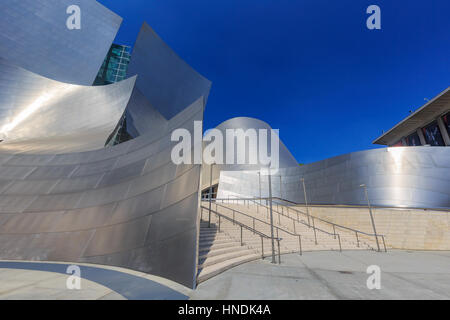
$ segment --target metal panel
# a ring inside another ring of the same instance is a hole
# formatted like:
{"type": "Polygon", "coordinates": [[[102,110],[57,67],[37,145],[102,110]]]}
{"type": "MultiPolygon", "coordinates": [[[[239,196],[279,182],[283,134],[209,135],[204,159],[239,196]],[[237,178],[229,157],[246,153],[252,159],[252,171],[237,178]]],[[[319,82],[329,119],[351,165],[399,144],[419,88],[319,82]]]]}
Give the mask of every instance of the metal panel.
{"type": "Polygon", "coordinates": [[[0,57],[9,60],[11,63],[56,81],[82,85],[92,85],[121,24],[122,19],[96,1],[90,0],[8,0],[0,2],[0,57]],[[81,10],[81,30],[69,30],[66,25],[66,21],[69,16],[66,12],[67,8],[72,5],[78,5],[81,10]]]}
{"type": "MultiPolygon", "coordinates": [[[[282,191],[280,195],[278,176],[273,178],[273,195],[296,202],[305,203],[301,178],[305,179],[308,203],[313,204],[368,205],[361,184],[366,184],[371,204],[379,206],[434,208],[450,208],[450,172],[449,168],[450,149],[445,147],[398,147],[357,152],[294,168],[280,169],[279,173],[282,177],[282,191]]],[[[219,197],[235,196],[254,197],[259,197],[258,177],[255,171],[228,172],[222,171],[219,186],[219,197]]],[[[263,197],[267,197],[268,193],[267,178],[263,177],[262,192],[263,197]]]]}
{"type": "MultiPolygon", "coordinates": [[[[180,112],[199,98],[203,97],[206,105],[207,100],[211,86],[211,82],[196,72],[173,52],[170,48],[153,30],[148,24],[144,23],[137,38],[128,70],[129,75],[139,75],[136,86],[156,110],[168,120],[180,112]]],[[[154,110],[145,111],[141,109],[136,110],[132,107],[127,109],[133,118],[150,119],[154,117],[154,110]]],[[[149,127],[140,127],[138,122],[135,122],[136,128],[142,135],[149,127]]]]}
{"type": "MultiPolygon", "coordinates": [[[[45,78],[9,64],[4,60],[0,58],[0,96],[2,100],[0,104],[0,139],[5,141],[0,143],[0,148],[11,153],[15,152],[42,153],[53,153],[85,151],[103,148],[108,137],[113,131],[122,116],[129,101],[135,82],[135,77],[111,85],[98,87],[89,87],[66,84],[45,78]]],[[[32,158],[14,157],[8,161],[13,164],[16,159],[20,163],[33,161],[38,164],[43,164],[51,159],[51,155],[42,158],[36,157],[32,158]]]]}
{"type": "MultiPolygon", "coordinates": [[[[136,76],[109,86],[87,87],[58,82],[23,69],[0,57],[0,131],[5,139],[0,145],[0,228],[0,259],[44,260],[99,263],[120,266],[151,273],[174,280],[191,287],[195,285],[197,270],[197,255],[200,164],[174,165],[171,160],[171,134],[173,129],[184,128],[193,133],[193,122],[202,120],[206,98],[209,92],[210,82],[199,75],[174,54],[145,24],[134,52],[133,70],[143,78],[136,87],[136,76]],[[115,129],[127,106],[130,126],[136,130],[136,138],[116,146],[104,147],[107,138],[115,129]]],[[[83,61],[71,64],[68,56],[66,74],[76,77],[73,67],[88,77],[91,65],[80,67],[83,61]]],[[[50,54],[47,63],[55,66],[42,65],[48,75],[59,81],[58,66],[50,54]]],[[[0,15],[11,16],[16,8],[1,4],[7,10],[0,15]]],[[[44,0],[37,0],[30,6],[38,11],[44,0]]],[[[65,42],[57,53],[64,55],[69,48],[65,42]]],[[[87,0],[75,0],[71,4],[94,2],[87,0]]],[[[56,9],[67,2],[64,0],[55,5],[56,9]]],[[[106,32],[98,27],[96,33],[106,32]]],[[[109,41],[110,37],[106,34],[103,40],[109,41]]],[[[13,1],[18,4],[31,1],[13,1]]],[[[90,18],[86,17],[87,29],[90,18]]],[[[101,51],[94,45],[92,50],[101,51]]],[[[41,74],[40,70],[29,69],[41,74]]],[[[41,14],[47,14],[47,7],[41,14]]],[[[33,41],[25,37],[23,41],[33,41]]],[[[48,48],[54,48],[50,42],[48,48]]]]}
{"type": "MultiPolygon", "coordinates": [[[[170,121],[157,138],[144,135],[120,145],[83,153],[49,156],[15,157],[17,163],[40,165],[36,167],[10,166],[16,162],[10,159],[8,164],[0,165],[0,172],[15,169],[4,182],[5,193],[18,195],[0,195],[0,216],[3,227],[0,231],[0,259],[21,259],[92,262],[126,267],[151,273],[178,281],[190,287],[194,286],[196,275],[196,251],[199,197],[200,165],[176,165],[171,162],[171,132],[168,128],[177,126],[170,121]]],[[[203,100],[200,99],[189,107],[187,114],[193,116],[181,122],[179,118],[173,120],[182,128],[192,129],[192,122],[203,118],[203,100]]],[[[1,148],[0,154],[7,155],[1,148]]]]}
{"type": "MultiPolygon", "coordinates": [[[[269,142],[267,146],[267,150],[268,154],[271,154],[271,147],[270,143],[271,139],[271,126],[265,122],[258,119],[246,117],[238,117],[227,120],[215,128],[222,132],[225,141],[226,135],[226,130],[230,129],[232,130],[241,129],[245,131],[249,129],[261,130],[259,129],[267,130],[267,138],[269,142]]],[[[236,148],[235,149],[233,164],[219,164],[214,166],[212,181],[217,181],[219,178],[220,171],[233,171],[254,170],[258,170],[262,167],[266,167],[266,165],[262,165],[258,155],[257,164],[249,164],[248,157],[251,147],[247,142],[245,147],[246,157],[246,164],[238,164],[236,148]]],[[[276,140],[279,145],[279,167],[284,168],[298,166],[297,162],[278,136],[273,138],[276,140]]],[[[205,164],[202,169],[202,189],[207,188],[210,182],[210,166],[205,164]]],[[[226,152],[225,143],[224,141],[223,161],[226,162],[226,152]]],[[[255,147],[255,149],[259,151],[259,144],[255,147]]]]}

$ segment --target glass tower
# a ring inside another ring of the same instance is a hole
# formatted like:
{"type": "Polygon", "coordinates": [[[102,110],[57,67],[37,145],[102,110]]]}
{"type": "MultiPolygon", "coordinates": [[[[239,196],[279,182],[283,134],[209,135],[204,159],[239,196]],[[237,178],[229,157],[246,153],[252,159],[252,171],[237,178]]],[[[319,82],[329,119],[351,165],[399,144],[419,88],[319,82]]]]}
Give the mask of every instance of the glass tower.
{"type": "Polygon", "coordinates": [[[102,65],[95,81],[93,85],[105,85],[115,83],[125,79],[127,71],[131,56],[130,51],[130,47],[124,45],[112,44],[112,45],[102,65]]]}

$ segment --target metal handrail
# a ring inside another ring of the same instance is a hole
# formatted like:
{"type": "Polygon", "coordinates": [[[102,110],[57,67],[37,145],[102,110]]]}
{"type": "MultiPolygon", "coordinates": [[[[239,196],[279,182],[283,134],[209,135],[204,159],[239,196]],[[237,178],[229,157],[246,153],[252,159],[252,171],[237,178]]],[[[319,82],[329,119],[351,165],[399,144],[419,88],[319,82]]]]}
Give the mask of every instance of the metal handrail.
{"type": "MultiPolygon", "coordinates": [[[[254,217],[238,210],[221,205],[216,202],[215,201],[216,209],[216,211],[218,206],[230,210],[233,212],[233,220],[235,220],[234,217],[234,213],[236,212],[240,214],[249,218],[253,219],[253,229],[256,230],[255,225],[255,220],[260,222],[266,225],[271,226],[271,224],[267,222],[260,219],[254,217]]],[[[297,233],[293,233],[288,230],[281,228],[277,226],[272,226],[277,229],[277,235],[279,231],[280,231],[284,232],[290,235],[295,237],[299,237],[299,252],[301,256],[302,254],[301,239],[301,234],[297,233]]]]}
{"type": "MultiPolygon", "coordinates": [[[[357,241],[357,245],[359,248],[359,242],[358,233],[370,237],[381,237],[383,241],[384,251],[387,252],[387,249],[385,243],[385,235],[379,234],[373,234],[358,230],[348,227],[344,226],[325,220],[321,218],[310,215],[313,219],[316,219],[322,222],[329,224],[333,226],[334,231],[336,227],[354,232],[355,232],[356,237],[357,241]]],[[[300,213],[304,215],[308,214],[300,210],[294,209],[296,208],[287,207],[288,211],[292,210],[297,213],[300,213]]],[[[277,197],[273,198],[284,202],[292,203],[294,202],[277,197]]],[[[264,198],[267,199],[269,198],[264,198]]]]}
{"type": "MultiPolygon", "coordinates": [[[[218,212],[212,209],[207,208],[203,206],[199,206],[202,210],[202,221],[203,219],[203,210],[208,210],[211,214],[211,212],[215,214],[219,217],[219,225],[218,229],[220,233],[220,219],[221,217],[232,222],[234,224],[236,224],[240,226],[241,230],[241,246],[243,246],[243,238],[242,229],[244,228],[254,233],[254,234],[258,234],[261,238],[262,248],[261,252],[262,258],[263,259],[265,258],[264,254],[263,239],[264,238],[271,240],[276,240],[278,244],[278,248],[280,248],[280,244],[279,244],[282,239],[283,238],[276,237],[272,237],[265,234],[246,225],[229,217],[218,212]]],[[[281,253],[279,249],[278,252],[279,264],[281,264],[281,253]]]]}
{"type": "MultiPolygon", "coordinates": [[[[369,236],[379,236],[384,238],[384,235],[380,234],[373,234],[367,233],[363,231],[358,230],[348,227],[337,224],[323,219],[318,217],[316,217],[312,216],[316,219],[320,221],[325,223],[330,224],[336,227],[349,230],[355,232],[369,236]]],[[[297,203],[287,200],[278,197],[274,197],[274,199],[281,200],[281,201],[295,204],[297,203]]],[[[307,214],[303,212],[294,208],[289,207],[289,210],[293,210],[294,212],[298,212],[303,214],[305,215],[307,214]]]]}
{"type": "MultiPolygon", "coordinates": [[[[313,221],[313,225],[312,228],[319,231],[335,237],[339,236],[339,243],[340,241],[340,237],[335,231],[335,227],[348,230],[355,232],[357,241],[358,248],[360,241],[358,237],[358,233],[371,237],[381,237],[383,241],[384,251],[387,252],[387,249],[385,243],[385,235],[377,234],[371,234],[358,230],[347,227],[340,225],[334,223],[311,215],[307,215],[306,213],[299,210],[287,207],[289,214],[289,210],[311,217],[313,221]],[[333,226],[334,233],[329,232],[316,227],[315,228],[314,221],[315,219],[333,226]]],[[[235,199],[218,198],[210,199],[213,201],[245,201],[249,201],[253,202],[257,205],[268,209],[268,207],[262,204],[254,199],[265,200],[270,200],[270,198],[240,198],[236,196],[231,195],[235,199]]],[[[288,215],[279,212],[274,209],[271,210],[276,213],[294,221],[301,223],[311,228],[310,223],[306,223],[299,219],[297,214],[297,220],[288,215]]],[[[276,199],[288,202],[289,201],[276,197],[272,199],[276,199]]],[[[317,245],[317,238],[315,233],[315,240],[317,245]]]]}
{"type": "MultiPolygon", "coordinates": [[[[300,220],[296,220],[293,218],[280,212],[275,210],[276,209],[272,209],[272,211],[278,214],[294,221],[296,221],[305,225],[311,228],[311,226],[312,225],[307,224],[307,223],[300,220]]],[[[266,206],[258,203],[254,199],[250,199],[238,198],[239,199],[234,199],[232,200],[242,201],[242,200],[246,201],[250,201],[254,202],[258,205],[263,207],[267,209],[269,209],[270,208],[266,206]]],[[[332,236],[334,236],[339,235],[335,233],[331,233],[327,231],[314,226],[312,226],[314,229],[332,236]]],[[[228,200],[226,199],[211,199],[215,201],[215,202],[219,201],[228,200]]],[[[313,217],[314,219],[318,219],[319,218],[313,217]]]]}
{"type": "MultiPolygon", "coordinates": [[[[373,234],[358,230],[331,222],[318,217],[313,216],[295,208],[287,207],[288,214],[289,214],[289,210],[294,211],[297,215],[297,222],[304,224],[311,228],[309,220],[310,216],[313,220],[314,225],[314,218],[320,221],[333,226],[333,233],[330,233],[314,226],[313,225],[314,230],[327,233],[336,237],[335,229],[338,228],[344,229],[350,231],[355,232],[358,248],[360,242],[358,234],[365,235],[369,237],[381,237],[383,242],[384,250],[387,253],[387,249],[385,243],[385,235],[379,234],[373,234]],[[298,217],[298,213],[302,214],[308,218],[308,224],[301,221],[298,217]]],[[[225,200],[229,201],[233,200],[240,201],[247,201],[251,201],[260,206],[267,209],[269,208],[254,199],[265,200],[270,200],[270,198],[240,198],[236,196],[230,195],[236,199],[224,199],[214,198],[210,201],[225,200]]],[[[271,197],[274,199],[293,204],[299,204],[292,201],[280,198],[281,197],[271,197]]],[[[276,210],[271,209],[276,213],[294,221],[295,219],[276,210]]],[[[202,199],[203,200],[210,200],[208,198],[202,199]]],[[[212,193],[217,195],[217,193],[212,193]]]]}
{"type": "MultiPolygon", "coordinates": [[[[314,221],[313,222],[313,227],[312,227],[314,231],[315,242],[316,246],[318,244],[316,230],[334,237],[338,239],[339,247],[339,248],[342,253],[342,249],[340,236],[337,232],[331,233],[329,232],[316,227],[315,228],[314,221]]],[[[305,225],[311,228],[311,226],[299,220],[295,220],[288,216],[285,215],[273,209],[271,210],[278,214],[282,215],[290,219],[294,222],[294,230],[295,228],[295,221],[296,221],[305,225]]],[[[282,229],[281,230],[294,236],[301,236],[300,234],[294,233],[294,234],[289,231],[282,229]]],[[[223,199],[214,199],[215,204],[217,205],[217,201],[223,201],[223,199]]],[[[239,213],[241,213],[251,218],[253,218],[253,217],[241,212],[239,213]]],[[[301,239],[299,239],[300,248],[301,246],[301,239]]],[[[245,199],[245,200],[255,201],[252,199],[245,199]]],[[[274,226],[278,231],[279,227],[275,226],[274,226]]],[[[233,199],[234,200],[244,200],[244,199],[233,199]]],[[[262,206],[268,209],[268,207],[261,205],[262,206]]],[[[230,208],[224,207],[231,210],[234,210],[230,208]]],[[[263,222],[268,224],[267,222],[261,221],[263,222]]],[[[237,212],[240,212],[236,210],[235,210],[237,212]]],[[[262,220],[257,219],[260,221],[262,220]]],[[[280,221],[279,224],[281,224],[280,221]]],[[[301,248],[300,251],[301,253],[301,248]]]]}

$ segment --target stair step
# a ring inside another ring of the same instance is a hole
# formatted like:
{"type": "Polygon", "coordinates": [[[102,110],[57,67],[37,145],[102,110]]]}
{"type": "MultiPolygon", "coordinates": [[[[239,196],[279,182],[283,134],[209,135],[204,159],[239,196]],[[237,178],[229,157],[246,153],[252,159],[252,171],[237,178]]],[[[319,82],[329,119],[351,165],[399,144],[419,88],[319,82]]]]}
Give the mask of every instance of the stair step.
{"type": "Polygon", "coordinates": [[[218,264],[243,256],[247,256],[255,253],[255,251],[247,248],[247,250],[235,251],[223,254],[210,257],[207,255],[205,259],[203,260],[199,266],[199,268],[205,268],[212,265],[218,264]]]}
{"type": "Polygon", "coordinates": [[[214,242],[202,243],[199,244],[199,250],[204,250],[209,248],[210,250],[214,250],[219,249],[232,247],[236,246],[236,243],[234,241],[230,240],[229,242],[224,243],[220,243],[218,244],[214,242]]]}
{"type": "Polygon", "coordinates": [[[251,261],[256,260],[261,258],[260,254],[253,253],[253,254],[244,255],[244,256],[237,257],[233,259],[202,268],[199,273],[197,278],[197,282],[200,283],[209,279],[221,273],[238,265],[251,261]]]}
{"type": "Polygon", "coordinates": [[[212,257],[212,256],[224,254],[232,252],[243,251],[241,250],[245,250],[249,249],[245,246],[241,246],[240,244],[236,244],[235,246],[231,246],[217,249],[217,248],[210,249],[210,248],[207,249],[205,248],[199,251],[199,257],[202,258],[202,257],[206,258],[206,256],[212,257]]]}

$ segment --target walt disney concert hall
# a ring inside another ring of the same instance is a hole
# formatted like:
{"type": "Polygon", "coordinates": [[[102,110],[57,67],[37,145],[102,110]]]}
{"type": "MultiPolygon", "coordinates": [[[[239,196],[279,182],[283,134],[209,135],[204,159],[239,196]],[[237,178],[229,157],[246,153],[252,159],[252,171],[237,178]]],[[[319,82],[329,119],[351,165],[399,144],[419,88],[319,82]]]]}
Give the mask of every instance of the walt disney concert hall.
{"type": "MultiPolygon", "coordinates": [[[[113,43],[122,21],[120,17],[94,0],[12,0],[0,2],[0,260],[79,262],[118,266],[160,276],[191,287],[235,265],[266,256],[314,250],[343,250],[363,249],[383,251],[393,248],[431,247],[441,249],[450,244],[448,229],[435,238],[406,243],[396,238],[405,230],[394,225],[397,210],[406,210],[410,221],[435,210],[447,224],[450,205],[450,147],[449,130],[450,90],[444,92],[376,141],[389,147],[348,154],[301,166],[280,140],[280,168],[269,184],[259,165],[236,165],[174,164],[171,159],[173,130],[182,128],[194,134],[194,121],[202,121],[212,83],[188,65],[170,49],[148,24],[144,23],[132,48],[113,43]],[[83,10],[82,29],[70,30],[66,25],[66,8],[75,4],[83,10]],[[367,209],[374,210],[379,230],[374,230],[367,219],[367,209]],[[269,209],[274,221],[268,218],[269,209]]],[[[235,118],[224,122],[217,129],[271,129],[267,123],[253,118],[235,118]]]]}

